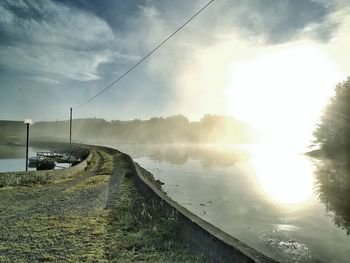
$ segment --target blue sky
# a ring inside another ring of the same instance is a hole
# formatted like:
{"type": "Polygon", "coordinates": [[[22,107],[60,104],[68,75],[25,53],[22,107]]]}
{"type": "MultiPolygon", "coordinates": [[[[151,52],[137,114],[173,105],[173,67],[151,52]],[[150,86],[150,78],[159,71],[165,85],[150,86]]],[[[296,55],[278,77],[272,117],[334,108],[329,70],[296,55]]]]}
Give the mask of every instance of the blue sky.
{"type": "MultiPolygon", "coordinates": [[[[133,71],[115,87],[109,90],[92,102],[73,113],[77,117],[99,117],[107,119],[129,119],[184,114],[191,119],[198,119],[205,113],[238,115],[241,119],[255,120],[246,110],[235,108],[238,100],[248,105],[243,89],[249,93],[250,88],[240,84],[235,74],[244,75],[246,66],[253,77],[261,70],[257,61],[266,61],[261,67],[276,67],[276,63],[281,63],[283,56],[288,60],[298,56],[302,58],[305,51],[321,61],[325,57],[334,72],[333,77],[324,81],[330,88],[349,73],[348,54],[341,53],[349,42],[347,31],[349,8],[348,1],[294,0],[216,0],[212,5],[150,58],[133,71]]],[[[64,119],[68,117],[69,107],[78,105],[90,98],[118,77],[177,28],[208,1],[198,0],[161,1],[149,0],[116,1],[110,0],[97,1],[69,0],[60,1],[46,0],[2,0],[0,4],[0,119],[10,119],[21,120],[30,116],[34,121],[64,119]]],[[[313,76],[322,75],[322,72],[315,72],[313,76]]],[[[326,66],[322,70],[330,71],[326,66]]],[[[263,84],[260,90],[266,90],[263,84]]]]}

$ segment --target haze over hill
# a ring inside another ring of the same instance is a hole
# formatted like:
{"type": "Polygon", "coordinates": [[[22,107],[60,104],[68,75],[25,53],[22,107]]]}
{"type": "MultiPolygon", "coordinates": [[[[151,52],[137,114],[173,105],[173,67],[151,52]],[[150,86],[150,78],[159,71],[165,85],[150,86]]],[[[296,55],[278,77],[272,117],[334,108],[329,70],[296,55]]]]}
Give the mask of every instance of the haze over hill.
{"type": "MultiPolygon", "coordinates": [[[[192,122],[182,115],[178,115],[164,118],[162,117],[155,117],[148,120],[138,120],[122,121],[118,120],[110,121],[95,118],[89,119],[81,119],[73,120],[73,141],[78,142],[89,142],[108,141],[122,143],[149,143],[158,144],[181,143],[252,143],[257,139],[258,135],[250,126],[245,123],[228,116],[205,115],[199,122],[192,122]]],[[[30,130],[30,136],[32,140],[67,141],[69,138],[69,121],[58,121],[56,122],[38,122],[33,125],[30,130]]],[[[24,124],[20,122],[6,121],[0,121],[1,141],[10,141],[24,142],[25,130],[24,124]]]]}
{"type": "MultiPolygon", "coordinates": [[[[168,143],[246,143],[253,142],[257,136],[252,128],[246,124],[231,117],[225,116],[206,115],[198,122],[191,122],[184,116],[178,115],[164,118],[162,117],[155,117],[148,120],[139,120],[123,121],[117,120],[111,121],[107,121],[103,119],[79,119],[73,121],[73,141],[80,142],[87,141],[91,142],[104,141],[110,141],[122,143],[157,143],[161,144],[168,143]]],[[[33,139],[67,140],[69,132],[69,121],[60,121],[58,122],[38,122],[33,127],[33,139]]]]}

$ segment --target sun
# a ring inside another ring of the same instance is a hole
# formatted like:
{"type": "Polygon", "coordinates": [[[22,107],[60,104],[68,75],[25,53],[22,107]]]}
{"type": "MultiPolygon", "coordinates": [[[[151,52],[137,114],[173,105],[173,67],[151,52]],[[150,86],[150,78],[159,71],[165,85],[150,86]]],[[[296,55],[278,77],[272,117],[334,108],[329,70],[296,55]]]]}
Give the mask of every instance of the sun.
{"type": "Polygon", "coordinates": [[[290,46],[269,51],[253,60],[241,63],[233,63],[231,67],[231,77],[227,95],[230,114],[248,122],[260,131],[265,142],[280,144],[282,142],[291,146],[305,145],[310,139],[315,123],[328,99],[332,95],[334,84],[342,77],[330,59],[318,48],[311,46],[290,46]]]}

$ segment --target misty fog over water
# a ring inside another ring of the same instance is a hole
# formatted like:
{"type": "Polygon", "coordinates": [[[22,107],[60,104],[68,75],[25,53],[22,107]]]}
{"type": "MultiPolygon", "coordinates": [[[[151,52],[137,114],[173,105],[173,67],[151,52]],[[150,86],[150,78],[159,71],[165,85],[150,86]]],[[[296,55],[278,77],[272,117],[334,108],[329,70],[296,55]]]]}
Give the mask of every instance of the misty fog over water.
{"type": "MultiPolygon", "coordinates": [[[[16,146],[0,145],[0,173],[3,172],[25,171],[25,147],[20,146],[16,146]]],[[[36,156],[36,151],[37,150],[30,147],[28,152],[30,157],[31,156],[36,156]]],[[[28,169],[31,170],[35,170],[35,168],[33,169],[29,167],[28,169]]]]}
{"type": "Polygon", "coordinates": [[[131,155],[136,162],[149,171],[158,179],[164,183],[163,188],[169,196],[188,209],[214,225],[265,254],[283,262],[346,262],[350,256],[350,239],[347,234],[348,228],[336,224],[338,215],[320,196],[320,181],[318,175],[318,166],[317,162],[304,155],[296,153],[266,152],[261,154],[249,146],[181,145],[110,145],[131,155]]]}

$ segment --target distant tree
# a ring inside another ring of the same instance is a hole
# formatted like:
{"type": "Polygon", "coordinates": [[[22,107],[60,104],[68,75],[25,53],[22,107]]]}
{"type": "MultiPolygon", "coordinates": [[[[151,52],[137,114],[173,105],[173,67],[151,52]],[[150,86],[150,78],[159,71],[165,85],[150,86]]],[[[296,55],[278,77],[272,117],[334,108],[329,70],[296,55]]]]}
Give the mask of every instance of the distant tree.
{"type": "MultiPolygon", "coordinates": [[[[167,117],[154,117],[148,120],[141,120],[137,119],[129,121],[122,121],[118,120],[110,121],[92,118],[86,119],[75,119],[73,123],[73,137],[75,141],[86,142],[92,141],[95,142],[100,140],[105,141],[113,141],[121,143],[152,144],[185,143],[244,143],[252,141],[251,129],[248,125],[229,116],[210,115],[206,115],[199,121],[194,122],[190,121],[183,115],[175,115],[167,117]]],[[[52,139],[56,135],[64,141],[67,139],[67,135],[69,131],[69,121],[61,121],[59,122],[37,122],[32,129],[32,135],[35,139],[39,138],[52,139]]],[[[1,122],[0,124],[0,132],[1,130],[1,122]]]]}
{"type": "Polygon", "coordinates": [[[320,121],[314,133],[316,141],[327,154],[333,156],[339,154],[345,154],[349,156],[350,150],[350,77],[345,81],[338,84],[335,89],[335,94],[330,100],[320,121]]]}

